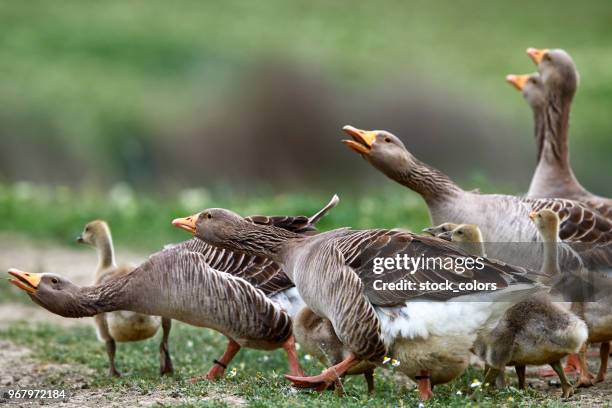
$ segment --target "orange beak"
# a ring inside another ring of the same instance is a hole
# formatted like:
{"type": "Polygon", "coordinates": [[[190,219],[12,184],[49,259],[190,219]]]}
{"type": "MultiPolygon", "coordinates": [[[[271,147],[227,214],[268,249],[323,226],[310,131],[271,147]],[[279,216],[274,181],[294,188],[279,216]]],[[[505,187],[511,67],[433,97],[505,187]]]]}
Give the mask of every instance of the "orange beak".
{"type": "Polygon", "coordinates": [[[525,75],[507,75],[506,77],[506,81],[515,87],[517,90],[522,91],[523,88],[531,76],[527,74],[525,75]]]}
{"type": "Polygon", "coordinates": [[[172,225],[194,234],[196,233],[196,223],[199,216],[199,213],[183,218],[177,218],[172,221],[172,225]]]}
{"type": "Polygon", "coordinates": [[[528,56],[533,60],[536,65],[539,65],[545,55],[549,50],[548,49],[544,49],[528,48],[526,52],[527,52],[528,56]]]}
{"type": "Polygon", "coordinates": [[[342,140],[343,143],[356,152],[363,155],[370,155],[371,148],[376,139],[376,132],[372,131],[367,131],[361,130],[351,126],[343,126],[343,131],[352,137],[355,140],[342,140]]]}
{"type": "Polygon", "coordinates": [[[42,274],[26,272],[13,268],[12,268],[7,271],[12,276],[17,279],[9,279],[10,283],[27,292],[32,294],[35,293],[42,277],[42,274]]]}
{"type": "Polygon", "coordinates": [[[535,220],[537,216],[537,212],[533,211],[531,213],[530,211],[529,217],[532,221],[536,221],[535,220]]]}

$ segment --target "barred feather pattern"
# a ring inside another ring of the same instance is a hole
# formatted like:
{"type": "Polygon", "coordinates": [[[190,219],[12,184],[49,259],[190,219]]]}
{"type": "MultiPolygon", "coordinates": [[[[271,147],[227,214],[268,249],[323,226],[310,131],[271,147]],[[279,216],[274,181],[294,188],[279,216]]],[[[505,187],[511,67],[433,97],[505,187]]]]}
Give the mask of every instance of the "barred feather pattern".
{"type": "Polygon", "coordinates": [[[150,315],[157,315],[182,321],[192,325],[214,329],[233,339],[243,346],[266,349],[278,347],[291,335],[291,321],[289,315],[281,309],[262,292],[243,279],[211,268],[205,261],[204,255],[186,251],[171,251],[154,255],[130,273],[110,280],[104,284],[84,289],[83,297],[93,302],[97,311],[127,310],[150,315]]]}
{"type": "MultiPolygon", "coordinates": [[[[206,263],[212,268],[245,279],[256,288],[262,290],[267,296],[273,296],[294,286],[292,282],[283,271],[280,265],[266,257],[249,255],[213,246],[197,238],[193,238],[184,242],[166,247],[164,250],[184,250],[199,253],[203,255],[206,263]]],[[[337,201],[333,200],[313,217],[299,216],[267,216],[257,215],[246,217],[244,219],[257,225],[273,226],[297,233],[308,235],[316,233],[316,223],[330,210],[336,205],[337,201]]]]}

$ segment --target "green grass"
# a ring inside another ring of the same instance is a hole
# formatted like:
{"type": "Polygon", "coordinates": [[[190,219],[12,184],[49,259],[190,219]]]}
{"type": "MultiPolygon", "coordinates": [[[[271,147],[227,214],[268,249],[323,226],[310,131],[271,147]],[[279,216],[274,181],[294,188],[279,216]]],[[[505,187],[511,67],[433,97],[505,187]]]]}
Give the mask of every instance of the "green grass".
{"type": "MultiPolygon", "coordinates": [[[[154,251],[169,243],[189,239],[188,234],[171,226],[172,219],[189,215],[209,207],[225,207],[244,215],[263,214],[312,215],[328,202],[334,192],[323,193],[307,191],[289,194],[271,194],[262,189],[255,193],[240,193],[226,189],[213,192],[202,189],[187,190],[168,197],[136,193],[125,186],[117,186],[107,193],[96,191],[76,191],[63,187],[51,187],[26,183],[0,186],[0,232],[21,234],[36,239],[49,239],[71,246],[86,223],[94,219],[103,219],[109,222],[117,248],[129,247],[142,250],[154,251]]],[[[417,195],[400,186],[387,183],[388,187],[362,194],[350,192],[340,194],[341,202],[319,225],[322,230],[348,226],[359,228],[406,228],[418,231],[429,223],[426,206],[417,195]]]]}
{"type": "MultiPolygon", "coordinates": [[[[416,407],[419,403],[416,392],[392,381],[392,370],[378,370],[376,376],[376,394],[371,398],[365,395],[365,383],[361,376],[348,378],[345,382],[347,394],[341,399],[331,393],[294,392],[283,377],[287,369],[284,352],[278,350],[268,353],[247,349],[241,350],[231,365],[228,376],[214,383],[202,382],[194,385],[188,381],[191,377],[203,374],[209,369],[211,359],[220,357],[225,347],[225,337],[211,331],[176,323],[171,334],[171,347],[176,373],[173,379],[159,379],[157,374],[158,366],[158,338],[142,342],[122,344],[118,346],[117,358],[118,368],[125,375],[119,379],[112,379],[106,376],[107,362],[103,345],[96,340],[93,328],[86,327],[62,328],[50,325],[30,326],[22,324],[16,324],[0,332],[0,338],[7,339],[34,349],[34,357],[44,362],[82,364],[95,370],[93,377],[88,380],[90,387],[108,389],[113,391],[132,390],[145,394],[157,388],[182,397],[200,398],[213,396],[232,395],[245,399],[251,407],[269,407],[279,406],[300,407],[305,406],[336,407],[340,404],[347,407],[380,407],[397,406],[416,407]],[[231,368],[236,368],[235,376],[231,374],[231,368]]],[[[498,392],[491,392],[486,388],[471,390],[469,385],[474,378],[483,379],[480,370],[469,369],[463,376],[449,384],[436,387],[436,398],[426,405],[432,407],[462,407],[466,406],[491,407],[503,406],[538,407],[559,407],[563,405],[534,391],[521,392],[511,387],[498,392]]],[[[323,366],[312,359],[308,360],[300,353],[302,363],[306,371],[312,373],[322,370],[323,366]]],[[[222,396],[218,401],[208,401],[197,406],[222,406],[222,396]]],[[[55,386],[69,386],[59,378],[53,380],[55,386]]]]}
{"type": "Polygon", "coordinates": [[[576,1],[518,1],[501,3],[482,0],[465,2],[385,0],[381,2],[325,1],[185,1],[175,8],[162,1],[109,1],[97,3],[69,0],[54,2],[40,1],[2,2],[0,11],[0,71],[5,79],[0,93],[1,117],[7,132],[63,143],[67,151],[85,146],[98,167],[113,158],[124,137],[153,138],[194,117],[203,105],[214,107],[225,104],[222,94],[258,61],[277,58],[322,71],[334,81],[366,89],[390,83],[403,83],[407,76],[434,84],[436,88],[466,95],[466,102],[490,107],[508,121],[522,120],[528,130],[531,117],[522,99],[503,82],[506,73],[521,73],[535,70],[523,51],[529,46],[567,48],[574,56],[582,77],[572,120],[576,157],[589,153],[582,170],[587,171],[595,159],[604,164],[608,157],[612,130],[607,116],[612,109],[612,58],[608,0],[589,1],[588,7],[576,1]]]}

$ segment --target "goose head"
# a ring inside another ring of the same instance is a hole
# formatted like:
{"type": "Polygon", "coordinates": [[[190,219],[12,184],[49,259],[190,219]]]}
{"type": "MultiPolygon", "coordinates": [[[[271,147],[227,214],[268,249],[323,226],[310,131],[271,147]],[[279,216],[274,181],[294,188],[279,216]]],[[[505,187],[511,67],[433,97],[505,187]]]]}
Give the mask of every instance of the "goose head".
{"type": "Polygon", "coordinates": [[[245,225],[251,225],[239,215],[229,210],[218,208],[211,208],[187,217],[174,219],[172,224],[213,245],[219,246],[237,235],[243,230],[245,225]]]}
{"type": "Polygon", "coordinates": [[[417,159],[408,151],[402,141],[396,136],[389,132],[382,130],[374,130],[368,131],[359,129],[348,125],[343,127],[343,131],[354,139],[341,141],[352,150],[359,154],[371,163],[375,167],[392,178],[394,178],[394,173],[400,169],[409,170],[414,168],[418,163],[417,159]]]}
{"type": "Polygon", "coordinates": [[[539,110],[545,108],[547,101],[544,86],[540,76],[537,72],[532,74],[520,75],[507,75],[505,80],[521,92],[523,96],[533,110],[539,110]]]}
{"type": "Polygon", "coordinates": [[[438,237],[447,240],[460,243],[482,243],[483,241],[482,234],[478,226],[474,224],[460,224],[453,229],[449,231],[439,234],[438,237]]]}
{"type": "Polygon", "coordinates": [[[547,89],[560,94],[571,99],[575,93],[579,82],[579,76],[574,62],[570,55],[565,50],[559,49],[544,49],[528,48],[527,53],[537,66],[543,82],[547,89]]]}
{"type": "Polygon", "coordinates": [[[439,236],[439,235],[453,230],[458,227],[458,224],[447,222],[441,224],[437,226],[428,227],[423,229],[422,232],[428,235],[435,236],[439,236]]]}
{"type": "Polygon", "coordinates": [[[558,216],[555,212],[548,209],[542,209],[542,210],[530,213],[529,217],[533,221],[541,236],[543,241],[550,242],[554,242],[559,240],[558,236],[559,230],[559,225],[560,221],[558,216]]]}
{"type": "Polygon", "coordinates": [[[58,275],[50,273],[34,273],[22,271],[14,268],[7,271],[13,277],[8,281],[27,293],[33,301],[42,307],[56,314],[66,317],[79,317],[84,316],[83,311],[83,305],[81,293],[81,288],[68,280],[58,275]]]}
{"type": "Polygon", "coordinates": [[[102,243],[102,240],[106,239],[110,234],[110,230],[107,223],[101,220],[95,220],[86,224],[81,234],[77,238],[76,240],[78,243],[87,244],[95,247],[102,243]]]}

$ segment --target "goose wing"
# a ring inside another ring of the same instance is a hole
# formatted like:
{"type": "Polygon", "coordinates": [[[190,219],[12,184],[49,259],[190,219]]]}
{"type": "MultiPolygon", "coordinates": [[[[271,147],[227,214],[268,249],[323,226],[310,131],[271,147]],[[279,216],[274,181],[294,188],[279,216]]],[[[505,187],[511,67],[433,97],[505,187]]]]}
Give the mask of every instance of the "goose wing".
{"type": "Polygon", "coordinates": [[[577,201],[564,199],[525,199],[526,203],[531,206],[532,211],[539,211],[543,209],[548,209],[555,212],[559,216],[560,222],[559,236],[561,240],[568,242],[576,242],[594,244],[599,244],[612,242],[612,220],[608,219],[598,212],[577,201]]]}
{"type": "MultiPolygon", "coordinates": [[[[482,266],[462,269],[457,265],[465,265],[467,259],[477,260],[454,244],[434,237],[422,236],[399,230],[368,230],[351,232],[338,240],[337,245],[347,264],[360,278],[364,286],[364,293],[373,304],[379,306],[399,306],[409,300],[418,298],[444,301],[469,293],[464,290],[450,290],[446,288],[431,288],[431,283],[442,284],[448,282],[456,289],[462,284],[477,282],[495,284],[496,289],[503,289],[514,283],[532,283],[524,269],[500,262],[479,258],[482,266]],[[386,259],[399,259],[401,264],[395,264],[380,274],[375,266],[381,264],[386,259]],[[381,283],[404,283],[405,289],[401,290],[381,289],[381,283]],[[404,259],[412,259],[408,263],[404,263],[404,259]],[[414,287],[407,288],[410,281],[414,287]],[[429,281],[430,287],[426,288],[429,281]]],[[[479,292],[483,289],[469,292],[479,292]]]]}
{"type": "MultiPolygon", "coordinates": [[[[184,251],[194,252],[203,254],[206,262],[213,268],[219,271],[225,272],[244,279],[269,296],[290,288],[294,286],[278,264],[266,258],[241,254],[212,246],[197,238],[193,238],[175,245],[168,246],[163,250],[184,251]]],[[[327,213],[337,205],[339,200],[335,194],[328,204],[311,217],[303,216],[269,216],[257,215],[246,217],[245,219],[256,224],[274,226],[298,233],[311,234],[316,232],[316,223],[322,219],[327,213]]]]}

